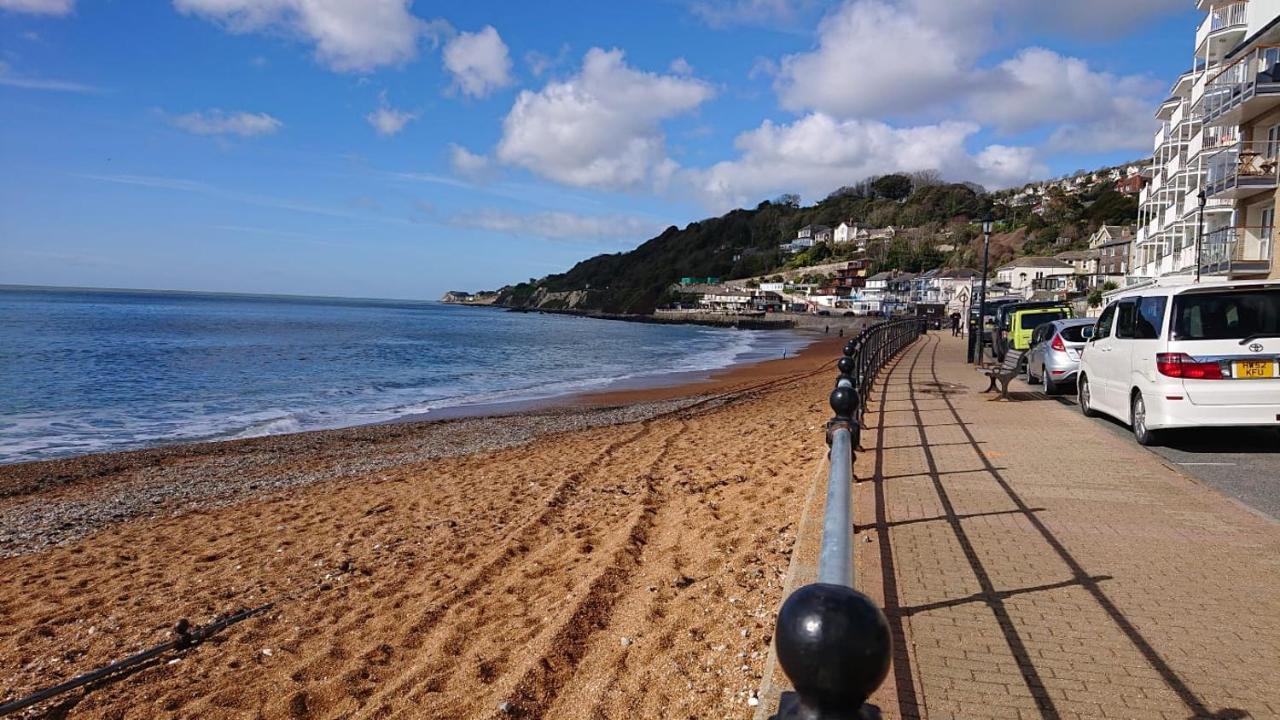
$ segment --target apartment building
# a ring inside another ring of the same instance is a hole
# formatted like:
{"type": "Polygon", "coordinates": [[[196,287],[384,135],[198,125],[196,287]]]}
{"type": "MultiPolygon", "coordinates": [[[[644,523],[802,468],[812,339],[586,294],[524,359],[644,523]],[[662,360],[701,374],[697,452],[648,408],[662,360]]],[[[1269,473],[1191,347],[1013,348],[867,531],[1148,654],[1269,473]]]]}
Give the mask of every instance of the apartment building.
{"type": "Polygon", "coordinates": [[[1206,225],[1201,252],[1201,272],[1237,278],[1280,278],[1280,258],[1274,233],[1280,159],[1280,0],[1249,0],[1243,37],[1225,54],[1216,74],[1209,77],[1201,103],[1205,131],[1231,127],[1237,135],[1236,143],[1217,149],[1206,158],[1207,171],[1204,190],[1208,203],[1227,203],[1232,210],[1229,222],[1206,225]]]}
{"type": "Polygon", "coordinates": [[[1162,122],[1154,137],[1150,182],[1139,193],[1139,227],[1130,249],[1128,283],[1135,284],[1161,276],[1194,274],[1197,267],[1206,278],[1264,277],[1276,266],[1271,238],[1276,187],[1276,157],[1280,148],[1280,128],[1269,141],[1267,134],[1280,120],[1275,112],[1280,91],[1271,74],[1280,50],[1276,27],[1280,14],[1280,0],[1197,0],[1196,7],[1207,14],[1197,28],[1191,69],[1179,76],[1155,116],[1162,122]],[[1198,257],[1196,247],[1198,236],[1202,240],[1198,257]]]}

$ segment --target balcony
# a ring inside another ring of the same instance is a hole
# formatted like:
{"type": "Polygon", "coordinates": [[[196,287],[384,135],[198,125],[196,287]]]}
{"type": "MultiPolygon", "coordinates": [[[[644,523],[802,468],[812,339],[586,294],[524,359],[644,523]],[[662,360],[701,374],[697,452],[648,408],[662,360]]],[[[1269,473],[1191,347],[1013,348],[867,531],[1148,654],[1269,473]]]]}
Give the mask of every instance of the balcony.
{"type": "Polygon", "coordinates": [[[1280,104],[1280,47],[1270,46],[1256,48],[1212,76],[1206,86],[1203,102],[1203,119],[1206,125],[1238,126],[1280,104]]]}
{"type": "Polygon", "coordinates": [[[1226,227],[1205,234],[1201,242],[1200,261],[1201,273],[1236,277],[1246,275],[1268,274],[1271,266],[1271,246],[1274,230],[1270,227],[1226,227]]]}
{"type": "Polygon", "coordinates": [[[1235,199],[1266,190],[1274,190],[1277,186],[1277,156],[1280,152],[1280,143],[1258,142],[1243,142],[1216,152],[1207,159],[1207,179],[1205,187],[1206,195],[1212,198],[1224,198],[1235,199]]]}
{"type": "Polygon", "coordinates": [[[1247,2],[1240,1],[1214,8],[1197,28],[1196,39],[1197,56],[1204,54],[1218,58],[1233,48],[1242,38],[1247,28],[1247,2]],[[1210,47],[1204,48],[1205,42],[1210,41],[1210,47]]]}

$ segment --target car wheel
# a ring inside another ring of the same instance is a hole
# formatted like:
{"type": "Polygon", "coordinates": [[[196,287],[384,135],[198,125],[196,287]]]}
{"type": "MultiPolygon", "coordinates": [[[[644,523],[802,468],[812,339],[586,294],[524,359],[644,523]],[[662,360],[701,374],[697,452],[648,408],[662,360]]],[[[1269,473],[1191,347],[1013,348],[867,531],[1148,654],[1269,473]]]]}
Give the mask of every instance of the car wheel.
{"type": "Polygon", "coordinates": [[[1058,387],[1050,378],[1047,368],[1042,368],[1042,373],[1041,380],[1043,387],[1043,391],[1046,396],[1051,396],[1056,395],[1058,391],[1058,387]]]}
{"type": "Polygon", "coordinates": [[[1078,404],[1083,415],[1087,417],[1098,417],[1098,413],[1091,406],[1091,394],[1089,380],[1085,377],[1081,377],[1078,383],[1078,404]]]}
{"type": "Polygon", "coordinates": [[[1135,392],[1131,401],[1131,427],[1136,440],[1141,446],[1149,446],[1158,445],[1159,433],[1147,427],[1147,415],[1144,401],[1140,393],[1135,392]]]}

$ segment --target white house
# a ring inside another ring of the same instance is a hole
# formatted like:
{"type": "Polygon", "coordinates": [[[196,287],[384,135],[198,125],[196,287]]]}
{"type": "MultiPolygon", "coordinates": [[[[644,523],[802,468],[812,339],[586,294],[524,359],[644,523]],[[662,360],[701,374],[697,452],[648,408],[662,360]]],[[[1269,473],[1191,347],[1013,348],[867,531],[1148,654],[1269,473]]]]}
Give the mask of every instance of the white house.
{"type": "Polygon", "coordinates": [[[842,221],[835,229],[833,233],[833,242],[838,245],[844,244],[855,243],[857,239],[858,230],[857,225],[849,221],[842,221]]]}
{"type": "Polygon", "coordinates": [[[777,293],[780,295],[785,291],[785,282],[775,282],[773,283],[761,283],[759,286],[759,290],[766,293],[770,292],[777,293]]]}
{"type": "Polygon", "coordinates": [[[1011,292],[1028,296],[1033,292],[1032,284],[1036,279],[1054,276],[1075,274],[1075,268],[1070,264],[1053,258],[1028,256],[1017,258],[996,270],[996,278],[998,282],[1007,283],[1011,292]]]}

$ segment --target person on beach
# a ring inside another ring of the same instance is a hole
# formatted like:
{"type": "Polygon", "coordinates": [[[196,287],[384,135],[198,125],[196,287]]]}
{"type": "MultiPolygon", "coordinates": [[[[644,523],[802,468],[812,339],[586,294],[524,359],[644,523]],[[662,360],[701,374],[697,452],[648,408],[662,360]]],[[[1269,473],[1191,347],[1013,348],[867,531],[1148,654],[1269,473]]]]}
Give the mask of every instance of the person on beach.
{"type": "Polygon", "coordinates": [[[953,312],[950,316],[951,329],[953,337],[955,336],[959,336],[960,332],[960,321],[961,317],[958,312],[953,312]]]}

